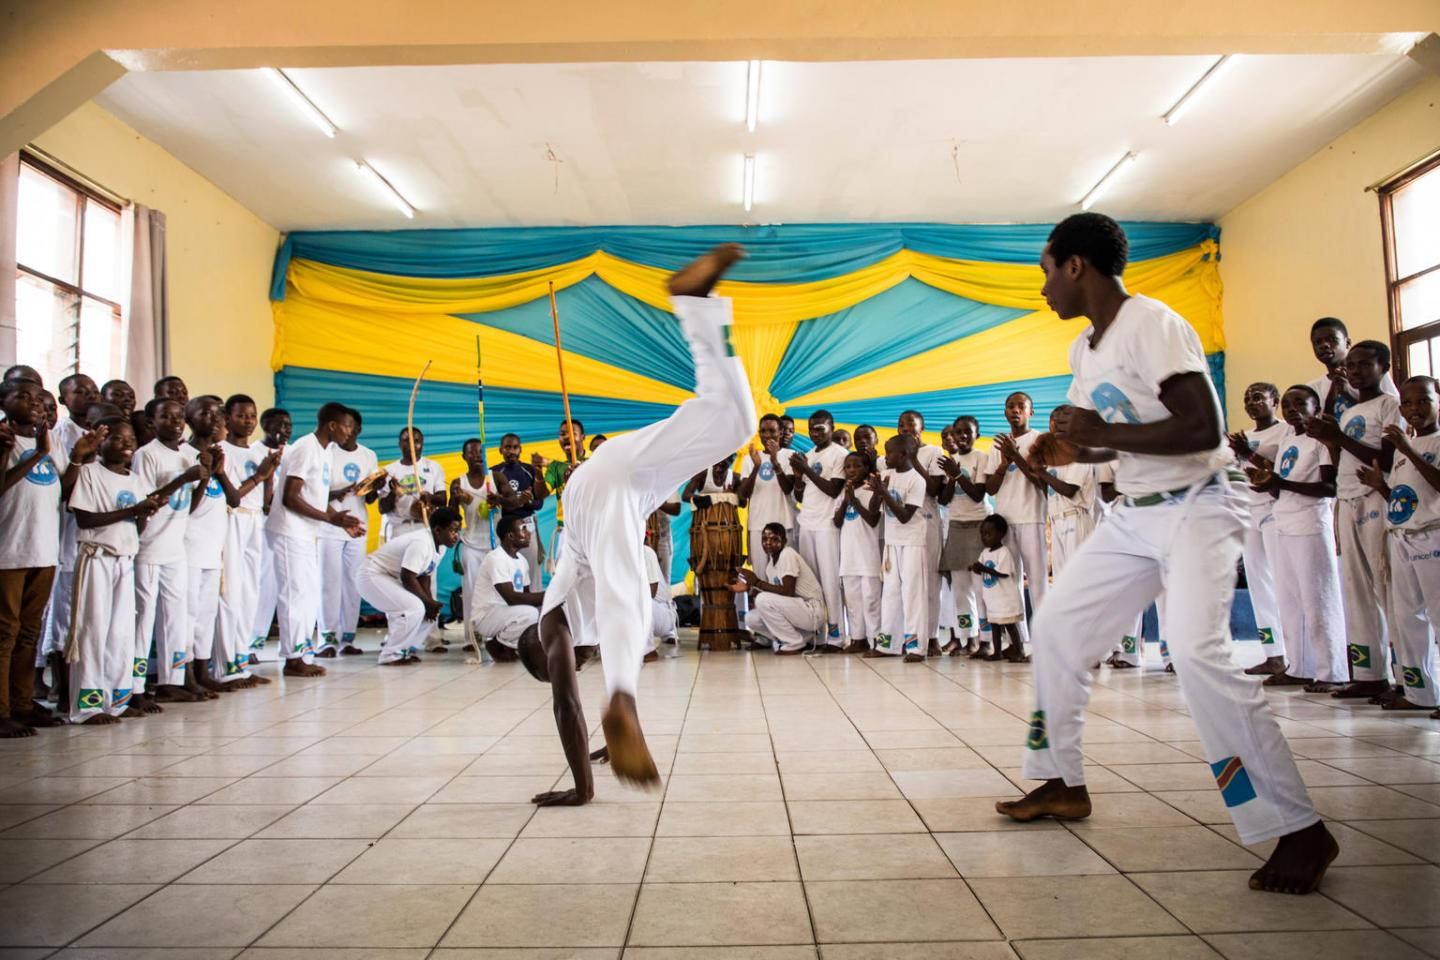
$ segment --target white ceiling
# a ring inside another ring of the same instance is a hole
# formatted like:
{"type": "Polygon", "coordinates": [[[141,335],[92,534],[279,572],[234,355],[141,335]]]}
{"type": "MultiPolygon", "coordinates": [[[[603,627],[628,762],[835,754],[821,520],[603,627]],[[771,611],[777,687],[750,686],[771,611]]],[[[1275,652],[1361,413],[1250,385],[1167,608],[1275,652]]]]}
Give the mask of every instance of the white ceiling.
{"type": "Polygon", "coordinates": [[[96,100],[279,229],[382,229],[473,226],[879,221],[1051,221],[1075,210],[1078,200],[1127,149],[1140,156],[1097,207],[1125,219],[1196,220],[1217,218],[1417,81],[1424,71],[1401,55],[1236,56],[1173,128],[1159,119],[1214,61],[1203,57],[956,60],[764,64],[758,129],[745,131],[745,63],[615,63],[296,69],[290,76],[340,128],[329,140],[260,71],[131,72],[96,100]],[[368,158],[419,210],[409,221],[353,171],[350,158],[368,158]],[[757,156],[755,207],[747,216],[740,202],[744,153],[757,156]]]}

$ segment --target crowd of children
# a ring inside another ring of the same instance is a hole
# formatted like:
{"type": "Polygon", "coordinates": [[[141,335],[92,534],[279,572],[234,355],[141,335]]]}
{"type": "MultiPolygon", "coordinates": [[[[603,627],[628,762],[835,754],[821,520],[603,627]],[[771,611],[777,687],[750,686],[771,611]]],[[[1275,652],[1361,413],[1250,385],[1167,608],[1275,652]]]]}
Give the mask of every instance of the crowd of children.
{"type": "MultiPolygon", "coordinates": [[[[524,459],[517,434],[501,438],[501,462],[488,470],[479,440],[464,443],[465,473],[448,481],[417,429],[400,432],[400,458],[381,470],[375,452],[362,444],[360,412],[331,402],[298,440],[285,410],[258,411],[250,396],[191,396],[180,377],[163,377],[143,407],[129,384],[72,374],[58,383],[58,404],[32,367],[14,366],[0,387],[0,529],[0,736],[23,736],[64,721],[108,723],[271,681],[255,669],[274,623],[285,676],[322,676],[317,659],[354,655],[362,597],[386,615],[389,629],[379,662],[405,665],[446,648],[436,569],[449,547],[462,577],[464,646],[488,659],[512,659],[520,636],[538,620],[547,553],[534,518],[605,437],[587,438],[578,419],[559,424],[564,460],[524,459]],[[366,555],[367,505],[380,510],[384,548],[366,555]]],[[[745,510],[749,562],[733,585],[756,646],[787,655],[813,649],[919,661],[940,654],[1025,662],[1028,618],[1044,600],[1046,585],[1100,522],[1117,495],[1107,464],[1046,467],[1036,456],[1032,398],[1018,391],[1004,401],[1008,430],[981,452],[979,420],[964,414],[940,430],[941,447],[925,444],[923,414],[904,410],[887,440],[870,424],[839,431],[825,409],[808,417],[809,451],[793,451],[794,419],[768,414],[759,419],[756,445],[687,483],[682,496],[726,500],[745,510]]],[[[1312,328],[1312,349],[1327,373],[1306,385],[1250,384],[1243,401],[1253,427],[1230,434],[1230,449],[1251,480],[1250,525],[1242,563],[1265,660],[1251,669],[1269,684],[1370,700],[1388,710],[1436,710],[1436,635],[1431,612],[1440,608],[1440,394],[1430,377],[1412,377],[1396,390],[1385,344],[1353,343],[1341,321],[1323,317],[1312,328]]],[[[682,498],[672,497],[647,527],[656,640],[675,641],[674,608],[669,604],[670,527],[682,498]]],[[[1120,668],[1139,664],[1139,625],[1107,661],[1120,668]]],[[[562,544],[564,516],[558,509],[554,555],[562,544]]]]}

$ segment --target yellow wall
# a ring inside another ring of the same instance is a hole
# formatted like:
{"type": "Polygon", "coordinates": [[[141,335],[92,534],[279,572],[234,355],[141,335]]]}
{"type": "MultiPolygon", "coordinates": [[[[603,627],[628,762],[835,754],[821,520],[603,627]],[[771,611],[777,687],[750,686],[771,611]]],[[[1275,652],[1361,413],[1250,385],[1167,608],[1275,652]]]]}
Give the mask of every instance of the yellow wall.
{"type": "MultiPolygon", "coordinates": [[[[170,352],[172,371],[185,379],[192,393],[250,393],[262,407],[273,402],[273,385],[269,362],[274,326],[268,299],[269,277],[279,236],[277,231],[186,165],[93,103],[88,103],[34,140],[36,145],[108,189],[166,214],[170,315],[170,352]]],[[[134,384],[142,401],[150,396],[151,384],[134,384]]]]}
{"type": "Polygon", "coordinates": [[[1353,339],[1390,340],[1378,198],[1365,187],[1440,146],[1440,78],[1431,77],[1359,124],[1221,218],[1228,413],[1236,427],[1247,423],[1240,401],[1246,384],[1259,380],[1273,381],[1282,389],[1323,373],[1308,345],[1309,326],[1318,316],[1336,316],[1345,321],[1353,339]]]}

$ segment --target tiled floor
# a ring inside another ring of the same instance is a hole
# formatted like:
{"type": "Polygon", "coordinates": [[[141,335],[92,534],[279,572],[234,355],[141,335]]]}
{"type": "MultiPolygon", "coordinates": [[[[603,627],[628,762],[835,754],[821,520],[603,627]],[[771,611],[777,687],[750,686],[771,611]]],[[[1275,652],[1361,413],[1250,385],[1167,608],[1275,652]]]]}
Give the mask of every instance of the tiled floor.
{"type": "MultiPolygon", "coordinates": [[[[325,680],[281,683],[108,728],[68,728],[0,745],[0,957],[326,960],[673,957],[838,960],[1054,958],[1409,958],[1440,955],[1440,723],[1290,691],[1270,694],[1317,803],[1343,844],[1320,895],[1300,899],[1249,892],[1245,879],[1266,851],[1238,846],[1174,680],[1158,670],[1100,673],[1086,733],[1095,816],[1079,823],[1016,825],[993,813],[994,797],[1015,796],[1031,698],[1029,667],[944,659],[921,666],[846,657],[798,658],[693,653],[644,668],[640,707],[665,783],[656,793],[629,791],[598,767],[596,804],[536,811],[527,798],[567,778],[545,688],[516,668],[463,666],[457,653],[405,670],[341,660],[325,680]]],[[[581,676],[592,727],[598,724],[602,677],[597,666],[581,676]]]]}

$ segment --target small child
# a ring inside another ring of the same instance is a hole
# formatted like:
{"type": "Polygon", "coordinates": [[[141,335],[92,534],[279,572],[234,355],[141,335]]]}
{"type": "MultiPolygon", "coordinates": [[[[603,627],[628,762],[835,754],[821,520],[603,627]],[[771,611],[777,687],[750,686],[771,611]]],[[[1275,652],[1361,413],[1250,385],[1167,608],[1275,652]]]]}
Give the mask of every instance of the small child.
{"type": "Polygon", "coordinates": [[[538,624],[540,606],[544,597],[543,591],[529,589],[533,582],[529,565],[524,556],[524,550],[529,544],[530,530],[520,517],[501,517],[496,526],[498,548],[488,552],[479,565],[474,577],[474,594],[470,601],[472,634],[483,642],[485,650],[497,663],[517,660],[516,652],[521,635],[538,624]]]}
{"type": "MultiPolygon", "coordinates": [[[[261,529],[262,546],[259,588],[247,662],[252,665],[259,662],[259,653],[263,650],[271,628],[276,621],[278,594],[274,571],[274,547],[262,516],[261,529]]],[[[259,421],[263,434],[260,444],[283,457],[285,446],[289,443],[293,430],[293,421],[288,411],[278,408],[269,408],[260,415],[259,421]]],[[[260,507],[267,516],[274,505],[274,468],[264,485],[260,507]]]]}
{"type": "Polygon", "coordinates": [[[1282,398],[1282,415],[1292,431],[1279,445],[1280,457],[1273,465],[1252,456],[1251,485],[1277,498],[1273,509],[1277,535],[1276,578],[1286,646],[1287,670],[1263,681],[1268,686],[1303,685],[1308,692],[1331,692],[1348,679],[1340,582],[1335,556],[1333,518],[1336,476],[1331,450],[1320,440],[1307,433],[1319,407],[1319,397],[1310,386],[1296,385],[1287,390],[1282,398]]]}
{"type": "MultiPolygon", "coordinates": [[[[1077,461],[1057,467],[1046,468],[1032,464],[1032,469],[1045,485],[1047,496],[1047,515],[1052,572],[1057,575],[1094,529],[1094,506],[1096,498],[1096,480],[1093,465],[1077,461]]],[[[1066,408],[1062,405],[1051,412],[1050,429],[1055,429],[1056,412],[1066,408]]]]}
{"type": "Polygon", "coordinates": [[[832,521],[840,531],[840,571],[848,628],[848,653],[870,650],[870,640],[879,634],[882,597],[881,558],[879,527],[881,516],[881,496],[868,488],[868,480],[875,472],[873,462],[864,453],[852,452],[846,456],[844,463],[845,485],[832,521]]]}
{"type": "MultiPolygon", "coordinates": [[[[247,665],[255,635],[254,626],[261,593],[262,569],[270,566],[264,528],[265,489],[280,460],[283,450],[270,448],[262,441],[250,442],[257,423],[256,403],[248,395],[234,394],[225,401],[226,437],[220,444],[226,481],[227,520],[223,560],[224,589],[221,598],[218,638],[225,682],[247,686],[270,683],[269,678],[250,674],[247,665]]],[[[273,617],[273,570],[271,576],[273,617]]]]}
{"type": "Polygon", "coordinates": [[[842,428],[834,431],[833,437],[833,441],[840,446],[848,451],[852,449],[852,437],[850,431],[842,428]]]}
{"type": "Polygon", "coordinates": [[[878,432],[872,425],[862,424],[856,427],[853,436],[855,452],[866,454],[870,457],[871,461],[878,464],[882,455],[879,446],[878,432]]]}
{"type": "Polygon", "coordinates": [[[379,497],[373,489],[357,493],[357,488],[378,469],[378,458],[372,449],[358,442],[362,429],[362,414],[351,407],[351,413],[356,425],[354,436],[344,443],[336,441],[331,448],[331,483],[339,484],[330,490],[330,501],[336,508],[357,518],[363,536],[353,538],[343,528],[324,524],[317,530],[323,593],[320,619],[321,645],[316,655],[323,658],[358,655],[364,652],[355,644],[360,610],[358,575],[366,556],[366,539],[369,517],[367,506],[379,497]]]}
{"type": "MultiPolygon", "coordinates": [[[[938,500],[947,510],[947,530],[939,567],[949,578],[957,616],[959,638],[970,651],[971,658],[981,658],[985,644],[980,625],[980,582],[970,571],[983,548],[979,535],[980,524],[992,512],[986,496],[984,473],[986,454],[975,449],[980,427],[975,416],[963,415],[955,419],[951,429],[957,452],[939,461],[939,465],[947,478],[938,500]]],[[[958,642],[948,652],[957,657],[963,648],[958,642]]]]}
{"type": "MultiPolygon", "coordinates": [[[[1437,707],[1436,683],[1438,678],[1436,616],[1440,609],[1440,466],[1440,429],[1436,426],[1440,407],[1440,384],[1428,376],[1409,377],[1401,389],[1401,413],[1416,435],[1409,437],[1396,425],[1387,426],[1382,438],[1396,453],[1388,484],[1375,464],[1361,470],[1363,481],[1387,498],[1387,544],[1391,576],[1391,606],[1397,662],[1403,681],[1402,693],[1382,705],[1386,710],[1423,710],[1437,707]]],[[[1440,710],[1434,710],[1429,717],[1440,720],[1440,710]]]]}
{"type": "Polygon", "coordinates": [[[362,596],[387,617],[388,632],[378,658],[379,665],[406,665],[419,662],[418,648],[440,611],[431,583],[443,553],[459,541],[462,517],[450,507],[438,507],[430,512],[428,528],[410,531],[389,541],[369,556],[362,565],[358,580],[362,596]]]}
{"type": "MultiPolygon", "coordinates": [[[[1007,543],[1017,564],[1017,579],[1022,580],[1028,589],[1032,608],[1038,608],[1048,584],[1048,561],[1045,540],[1046,503],[1044,481],[1029,465],[1030,450],[1041,435],[1029,427],[1034,405],[1028,394],[1017,392],[1006,398],[1004,414],[1011,431],[996,437],[986,465],[986,489],[994,499],[996,512],[1006,516],[1008,525],[1007,543]]],[[[1022,637],[1029,633],[1022,629],[1022,637]]]]}
{"type": "MultiPolygon", "coordinates": [[[[199,396],[188,402],[186,409],[186,420],[191,432],[185,451],[198,459],[202,453],[208,454],[213,469],[197,487],[184,536],[188,591],[186,608],[192,665],[188,668],[191,684],[213,693],[224,692],[228,687],[215,675],[224,676],[224,667],[215,665],[222,582],[223,554],[228,524],[227,483],[220,443],[225,435],[222,400],[215,396],[199,396]]],[[[219,659],[223,664],[224,654],[222,646],[219,659]]]]}
{"type": "Polygon", "coordinates": [[[904,662],[923,662],[928,650],[921,635],[927,616],[926,569],[926,531],[921,512],[926,494],[925,480],[913,467],[911,457],[918,445],[913,437],[892,436],[886,442],[887,487],[873,474],[867,482],[869,489],[878,494],[885,508],[885,554],[882,596],[881,630],[875,637],[874,648],[865,654],[866,658],[904,654],[904,662]]]}
{"type": "Polygon", "coordinates": [[[1004,516],[997,513],[986,517],[981,523],[980,534],[983,550],[970,571],[980,578],[984,593],[985,605],[992,634],[993,653],[985,659],[993,660],[1005,659],[1013,663],[1030,662],[1030,657],[1025,654],[1019,626],[1024,617],[1024,607],[1019,584],[1019,568],[1011,551],[1005,543],[1009,525],[1004,516]],[[1007,635],[1010,642],[1006,647],[1002,641],[1007,635]]]}
{"type": "Polygon", "coordinates": [[[496,533],[493,527],[491,514],[492,506],[499,503],[487,466],[483,447],[479,438],[469,438],[462,444],[462,458],[467,468],[466,472],[453,479],[450,486],[449,501],[462,515],[464,525],[457,553],[462,577],[462,614],[464,622],[465,649],[481,652],[480,639],[473,631],[473,616],[472,603],[481,564],[496,545],[496,533]]]}
{"type": "Polygon", "coordinates": [[[161,509],[169,495],[162,490],[142,497],[138,493],[143,487],[128,468],[135,451],[134,432],[125,418],[110,418],[95,425],[106,432],[96,461],[82,466],[68,507],[76,518],[79,559],[77,563],[76,619],[67,644],[70,695],[65,706],[72,723],[111,724],[123,716],[142,716],[145,711],[134,701],[134,679],[144,682],[146,660],[137,656],[134,559],[139,547],[137,523],[161,509]]]}
{"type": "MultiPolygon", "coordinates": [[[[1250,495],[1250,524],[1246,533],[1243,560],[1248,591],[1265,660],[1245,670],[1248,675],[1267,675],[1285,672],[1284,643],[1273,570],[1276,534],[1273,514],[1274,500],[1268,493],[1251,490],[1250,495]]],[[[1254,422],[1254,430],[1229,434],[1229,442],[1238,462],[1245,465],[1256,454],[1273,463],[1278,459],[1280,443],[1288,432],[1288,425],[1275,415],[1281,401],[1278,388],[1269,382],[1256,382],[1247,387],[1243,400],[1246,412],[1254,422]]]]}

